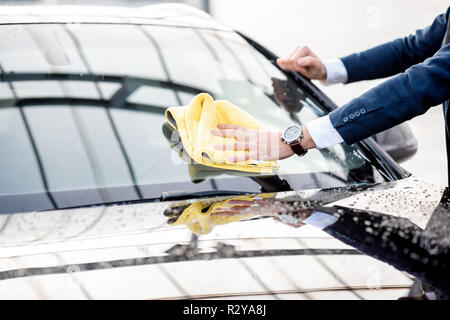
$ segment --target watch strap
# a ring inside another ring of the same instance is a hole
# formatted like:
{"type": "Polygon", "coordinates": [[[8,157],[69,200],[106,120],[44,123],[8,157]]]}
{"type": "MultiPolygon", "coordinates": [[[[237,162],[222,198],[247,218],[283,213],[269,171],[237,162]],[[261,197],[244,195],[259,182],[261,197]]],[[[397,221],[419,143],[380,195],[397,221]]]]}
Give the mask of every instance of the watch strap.
{"type": "Polygon", "coordinates": [[[290,147],[293,151],[295,153],[299,156],[301,156],[305,155],[308,151],[303,148],[300,144],[300,141],[298,141],[294,143],[289,145],[290,147]]]}

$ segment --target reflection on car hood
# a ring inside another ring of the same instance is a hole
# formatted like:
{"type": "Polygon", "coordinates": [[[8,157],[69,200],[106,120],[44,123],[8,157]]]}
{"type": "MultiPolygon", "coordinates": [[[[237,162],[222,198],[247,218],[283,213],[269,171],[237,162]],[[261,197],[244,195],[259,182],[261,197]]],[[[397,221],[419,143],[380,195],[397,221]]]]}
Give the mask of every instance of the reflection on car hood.
{"type": "MultiPolygon", "coordinates": [[[[22,213],[0,215],[0,242],[2,247],[93,238],[127,234],[152,233],[174,229],[167,221],[167,210],[186,207],[193,203],[200,201],[204,203],[217,203],[234,197],[216,197],[208,199],[142,203],[123,205],[115,205],[84,208],[22,213]]],[[[394,182],[316,190],[308,190],[276,193],[277,201],[310,201],[309,208],[328,206],[337,206],[374,211],[406,218],[421,228],[424,228],[432,213],[439,203],[444,189],[421,181],[413,177],[394,182]]],[[[263,237],[267,231],[271,235],[271,230],[253,230],[252,221],[244,221],[250,233],[258,232],[263,237]]],[[[234,228],[239,228],[238,223],[234,223],[227,228],[227,232],[234,228]]]]}
{"type": "MultiPolygon", "coordinates": [[[[155,232],[171,227],[164,212],[173,208],[182,208],[199,201],[212,204],[220,202],[234,197],[217,197],[208,199],[142,203],[123,205],[100,206],[85,208],[9,214],[0,214],[0,242],[2,247],[54,241],[62,241],[134,233],[142,233],[155,232]]],[[[308,201],[309,205],[305,208],[316,208],[324,206],[339,206],[357,209],[368,210],[406,218],[423,229],[441,199],[444,189],[412,177],[394,182],[314,190],[282,192],[276,193],[276,201],[308,201]]],[[[245,221],[250,230],[252,221],[245,221]]]]}
{"type": "MultiPolygon", "coordinates": [[[[0,215],[0,262],[7,262],[0,272],[0,280],[19,278],[36,275],[67,274],[69,269],[73,272],[96,270],[104,272],[113,272],[117,267],[126,275],[125,267],[159,265],[174,262],[183,263],[194,262],[197,269],[209,268],[200,261],[216,261],[233,258],[271,259],[275,261],[292,260],[289,265],[296,259],[319,256],[340,258],[330,265],[332,270],[340,269],[343,260],[353,265],[345,267],[346,271],[353,270],[351,279],[340,283],[349,288],[357,273],[377,264],[373,259],[363,262],[358,257],[362,252],[382,261],[391,263],[346,240],[344,236],[325,232],[309,226],[298,228],[293,228],[261,214],[248,220],[236,219],[227,223],[215,225],[212,231],[199,237],[192,234],[186,226],[168,224],[168,212],[177,208],[182,210],[193,204],[217,204],[233,197],[221,197],[208,199],[145,203],[0,215]],[[11,257],[21,257],[22,264],[10,265],[11,257]]],[[[270,196],[281,203],[294,201],[308,208],[319,208],[324,211],[339,208],[338,214],[352,214],[355,210],[370,215],[384,214],[390,217],[402,217],[419,231],[423,229],[440,202],[444,189],[411,177],[397,182],[359,186],[277,193],[270,196]]],[[[380,288],[407,288],[411,281],[392,272],[396,269],[387,269],[392,275],[384,277],[380,288]]],[[[316,273],[312,287],[331,286],[320,282],[323,276],[316,273]]],[[[205,286],[191,287],[194,293],[205,293],[205,286]]],[[[355,288],[362,283],[367,290],[367,276],[359,279],[355,288]]],[[[169,297],[175,294],[159,292],[155,297],[169,297]]],[[[388,268],[383,263],[376,268],[388,268]]],[[[188,294],[179,293],[174,296],[188,296],[188,294]]],[[[226,272],[233,272],[228,267],[226,272]]],[[[398,234],[403,232],[400,227],[398,234]]]]}

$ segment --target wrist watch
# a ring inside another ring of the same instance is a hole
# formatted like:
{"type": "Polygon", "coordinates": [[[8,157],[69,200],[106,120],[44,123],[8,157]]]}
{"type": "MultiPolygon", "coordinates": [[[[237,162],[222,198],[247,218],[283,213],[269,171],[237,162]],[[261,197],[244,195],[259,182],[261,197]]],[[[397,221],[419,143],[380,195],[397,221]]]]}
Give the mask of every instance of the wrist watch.
{"type": "Polygon", "coordinates": [[[293,152],[299,156],[304,156],[307,152],[300,144],[301,139],[303,138],[303,134],[302,127],[297,125],[289,125],[284,131],[281,137],[280,137],[282,141],[289,145],[293,152]]]}

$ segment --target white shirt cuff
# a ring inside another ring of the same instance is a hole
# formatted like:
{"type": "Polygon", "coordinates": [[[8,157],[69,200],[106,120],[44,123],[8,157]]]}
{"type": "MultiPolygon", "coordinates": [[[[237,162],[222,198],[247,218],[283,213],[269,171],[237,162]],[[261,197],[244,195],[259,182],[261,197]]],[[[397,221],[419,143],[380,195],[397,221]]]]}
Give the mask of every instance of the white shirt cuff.
{"type": "Polygon", "coordinates": [[[348,74],[345,66],[341,59],[334,59],[332,60],[328,60],[323,62],[324,65],[326,70],[327,76],[326,80],[322,81],[322,84],[327,85],[339,83],[344,83],[346,82],[348,78],[348,74]]]}
{"type": "Polygon", "coordinates": [[[311,121],[306,124],[308,131],[312,138],[315,144],[317,149],[322,149],[333,145],[342,143],[344,141],[336,129],[332,125],[328,115],[311,121]]]}
{"type": "Polygon", "coordinates": [[[338,219],[338,218],[330,214],[321,212],[319,211],[313,211],[313,213],[307,218],[302,221],[304,223],[312,225],[322,230],[331,225],[335,223],[338,219]]]}

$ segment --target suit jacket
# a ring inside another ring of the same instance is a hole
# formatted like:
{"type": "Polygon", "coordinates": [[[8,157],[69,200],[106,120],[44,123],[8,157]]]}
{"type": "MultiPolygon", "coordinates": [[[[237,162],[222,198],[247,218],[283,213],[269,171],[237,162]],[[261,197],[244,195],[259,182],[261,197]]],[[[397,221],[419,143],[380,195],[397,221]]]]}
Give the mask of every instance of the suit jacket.
{"type": "Polygon", "coordinates": [[[418,30],[415,34],[383,44],[362,52],[349,55],[342,59],[348,74],[348,83],[391,76],[395,76],[348,103],[342,107],[330,113],[329,117],[333,126],[347,144],[352,144],[424,113],[431,107],[444,102],[444,113],[446,120],[447,148],[450,149],[450,134],[448,109],[450,96],[450,29],[449,20],[450,6],[445,13],[438,16],[431,25],[424,29],[418,30]]]}
{"type": "Polygon", "coordinates": [[[450,298],[450,192],[447,187],[438,207],[434,211],[425,230],[420,228],[407,219],[374,212],[365,211],[342,207],[324,207],[317,210],[328,213],[338,217],[338,221],[323,230],[334,237],[366,254],[391,265],[398,269],[409,273],[438,289],[442,294],[450,298]]]}

